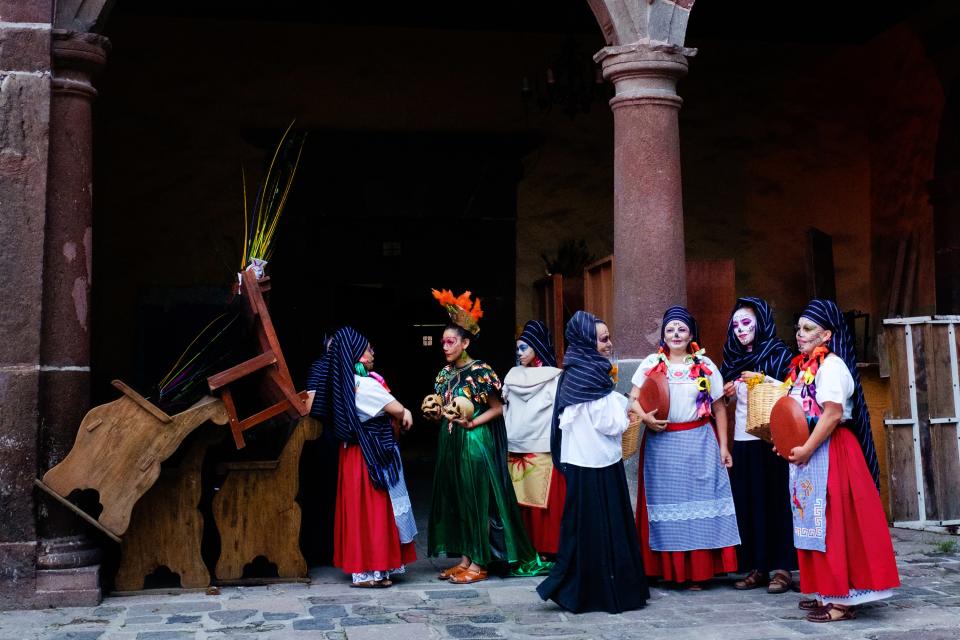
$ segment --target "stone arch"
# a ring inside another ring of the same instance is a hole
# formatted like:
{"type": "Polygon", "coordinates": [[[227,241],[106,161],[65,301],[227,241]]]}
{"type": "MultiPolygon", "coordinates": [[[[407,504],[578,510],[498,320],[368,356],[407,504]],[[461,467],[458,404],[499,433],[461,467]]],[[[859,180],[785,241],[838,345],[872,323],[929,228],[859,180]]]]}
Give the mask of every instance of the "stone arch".
{"type": "Polygon", "coordinates": [[[689,15],[695,0],[586,0],[599,24],[608,46],[615,47],[641,43],[666,45],[676,47],[683,47],[689,15]]]}
{"type": "Polygon", "coordinates": [[[53,21],[54,28],[77,32],[100,32],[116,0],[58,0],[53,21]]]}

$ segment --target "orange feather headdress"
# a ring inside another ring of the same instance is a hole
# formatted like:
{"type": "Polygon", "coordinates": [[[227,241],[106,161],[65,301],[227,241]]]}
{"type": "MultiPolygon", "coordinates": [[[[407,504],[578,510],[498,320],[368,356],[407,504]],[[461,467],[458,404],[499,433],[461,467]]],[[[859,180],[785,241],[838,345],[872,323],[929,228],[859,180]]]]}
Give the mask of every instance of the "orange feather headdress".
{"type": "Polygon", "coordinates": [[[444,289],[439,291],[433,288],[432,293],[434,297],[447,311],[450,318],[453,323],[474,335],[478,334],[480,330],[478,322],[483,316],[480,299],[471,300],[471,291],[465,291],[460,296],[456,296],[449,290],[444,289]]]}

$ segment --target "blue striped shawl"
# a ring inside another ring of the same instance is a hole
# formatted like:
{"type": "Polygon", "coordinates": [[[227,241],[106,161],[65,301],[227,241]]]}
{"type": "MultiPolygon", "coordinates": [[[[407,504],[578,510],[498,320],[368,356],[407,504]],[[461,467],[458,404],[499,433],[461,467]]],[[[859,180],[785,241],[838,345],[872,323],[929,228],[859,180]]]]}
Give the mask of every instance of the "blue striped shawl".
{"type": "Polygon", "coordinates": [[[614,390],[614,382],[610,375],[612,363],[597,350],[597,339],[596,324],[603,321],[586,311],[577,311],[566,325],[565,334],[568,345],[564,355],[563,372],[559,380],[554,408],[553,423],[551,431],[551,450],[555,466],[562,469],[560,460],[561,446],[561,432],[559,428],[559,415],[567,406],[596,400],[606,397],[614,390]]]}
{"type": "Polygon", "coordinates": [[[553,342],[548,328],[542,321],[536,320],[532,320],[527,322],[518,340],[524,342],[532,348],[535,353],[546,366],[553,367],[557,365],[553,342]]]}
{"type": "Polygon", "coordinates": [[[876,485],[879,487],[879,465],[871,430],[869,413],[864,396],[856,359],[853,337],[846,319],[835,302],[822,299],[812,299],[802,313],[800,317],[806,317],[822,327],[832,331],[832,337],[827,345],[832,352],[843,360],[853,378],[855,385],[852,401],[853,405],[851,421],[847,425],[857,437],[867,465],[876,485]]]}
{"type": "Polygon", "coordinates": [[[720,370],[725,383],[735,379],[744,371],[760,372],[782,381],[788,373],[790,361],[794,355],[786,343],[777,336],[773,313],[766,301],[757,297],[740,297],[737,301],[731,313],[731,317],[741,308],[749,308],[754,311],[757,319],[755,336],[751,351],[741,344],[734,332],[732,325],[728,325],[727,338],[723,348],[723,362],[720,370]]]}
{"type": "Polygon", "coordinates": [[[367,466],[370,479],[377,488],[386,489],[399,480],[400,461],[399,453],[389,417],[383,416],[361,423],[356,407],[355,366],[369,343],[359,332],[350,327],[343,327],[335,333],[324,356],[312,364],[307,381],[307,389],[316,392],[310,415],[321,418],[331,428],[335,438],[347,443],[358,443],[367,466]]]}

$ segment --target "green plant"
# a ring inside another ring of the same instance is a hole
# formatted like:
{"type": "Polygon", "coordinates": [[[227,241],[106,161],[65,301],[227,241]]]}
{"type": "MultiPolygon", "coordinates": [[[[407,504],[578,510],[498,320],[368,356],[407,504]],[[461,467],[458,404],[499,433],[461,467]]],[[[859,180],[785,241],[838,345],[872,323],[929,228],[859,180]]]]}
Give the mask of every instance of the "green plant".
{"type": "Polygon", "coordinates": [[[256,195],[251,211],[248,207],[246,176],[242,168],[244,219],[244,244],[241,259],[241,271],[253,260],[269,261],[273,252],[276,228],[285,205],[298,167],[305,140],[305,134],[290,135],[295,121],[291,121],[278,143],[262,183],[256,195]]]}
{"type": "Polygon", "coordinates": [[[560,245],[555,256],[551,257],[546,254],[541,254],[548,275],[559,274],[566,276],[582,276],[584,268],[596,260],[595,255],[589,252],[584,239],[568,239],[560,245]]]}
{"type": "Polygon", "coordinates": [[[935,544],[934,546],[937,552],[947,554],[953,554],[957,552],[959,546],[956,540],[950,539],[945,539],[935,544]]]}

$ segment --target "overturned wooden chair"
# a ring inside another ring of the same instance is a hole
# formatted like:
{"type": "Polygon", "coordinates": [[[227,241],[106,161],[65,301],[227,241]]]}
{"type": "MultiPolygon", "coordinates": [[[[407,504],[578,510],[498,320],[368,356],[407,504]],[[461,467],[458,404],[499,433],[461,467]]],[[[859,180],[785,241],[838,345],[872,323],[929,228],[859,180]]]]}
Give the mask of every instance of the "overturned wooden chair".
{"type": "Polygon", "coordinates": [[[270,288],[270,278],[265,277],[258,280],[252,268],[241,272],[240,285],[237,290],[244,303],[243,307],[252,331],[256,337],[257,355],[226,370],[207,378],[210,391],[219,394],[223,400],[229,417],[230,426],[237,449],[245,447],[243,432],[284,412],[292,418],[307,416],[307,391],[297,392],[290,375],[263,296],[270,288]],[[231,385],[241,380],[255,375],[261,377],[259,386],[261,393],[273,404],[246,418],[239,417],[231,385]]]}
{"type": "Polygon", "coordinates": [[[299,488],[299,462],[304,443],[319,437],[322,430],[321,422],[305,416],[297,424],[277,460],[229,462],[219,466],[219,470],[228,474],[213,501],[213,514],[221,540],[221,555],[216,565],[215,574],[219,582],[240,580],[245,566],[261,556],[276,565],[279,578],[306,578],[307,566],[299,546],[301,511],[296,499],[299,488]]]}
{"type": "Polygon", "coordinates": [[[129,526],[133,506],[156,481],[160,473],[161,463],[175,452],[187,435],[208,420],[224,426],[229,420],[223,401],[212,397],[205,397],[183,412],[170,416],[121,381],[114,380],[112,385],[123,393],[119,399],[93,408],[86,414],[79,427],[74,445],[64,460],[48,471],[35,484],[116,542],[129,526]],[[97,490],[102,510],[96,519],[68,500],[75,490],[97,490]]]}
{"type": "Polygon", "coordinates": [[[157,482],[134,507],[130,525],[121,542],[121,560],[115,583],[116,591],[131,591],[143,589],[147,577],[163,566],[179,577],[181,587],[186,589],[207,587],[210,583],[210,575],[201,555],[201,544],[204,525],[202,515],[198,508],[201,496],[201,470],[208,448],[221,440],[225,433],[220,429],[206,428],[188,446],[177,466],[163,468],[157,482]]]}

